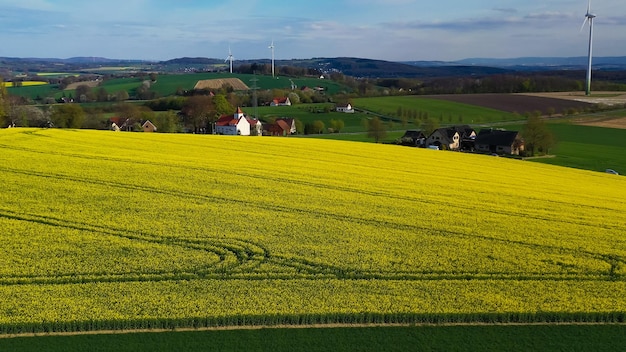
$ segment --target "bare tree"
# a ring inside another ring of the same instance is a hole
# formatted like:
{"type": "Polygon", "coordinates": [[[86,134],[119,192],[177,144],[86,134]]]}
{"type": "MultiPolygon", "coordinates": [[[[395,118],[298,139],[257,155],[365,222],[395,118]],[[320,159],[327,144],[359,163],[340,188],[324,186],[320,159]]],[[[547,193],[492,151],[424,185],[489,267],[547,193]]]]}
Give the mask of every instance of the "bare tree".
{"type": "Polygon", "coordinates": [[[373,138],[377,144],[382,139],[386,137],[386,132],[387,134],[386,128],[384,124],[378,117],[375,117],[370,120],[369,120],[367,124],[368,130],[368,137],[373,138]]]}

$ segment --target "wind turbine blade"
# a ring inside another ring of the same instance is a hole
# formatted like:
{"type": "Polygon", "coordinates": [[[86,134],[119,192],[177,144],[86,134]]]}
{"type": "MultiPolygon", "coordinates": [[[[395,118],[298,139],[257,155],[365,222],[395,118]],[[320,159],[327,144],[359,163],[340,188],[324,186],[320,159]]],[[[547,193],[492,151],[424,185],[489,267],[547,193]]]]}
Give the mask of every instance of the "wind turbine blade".
{"type": "Polygon", "coordinates": [[[587,15],[588,14],[592,13],[591,12],[591,0],[589,0],[588,3],[587,15]]]}
{"type": "Polygon", "coordinates": [[[579,31],[579,32],[583,32],[582,31],[584,28],[589,19],[590,18],[586,17],[585,18],[581,27],[579,31]]]}

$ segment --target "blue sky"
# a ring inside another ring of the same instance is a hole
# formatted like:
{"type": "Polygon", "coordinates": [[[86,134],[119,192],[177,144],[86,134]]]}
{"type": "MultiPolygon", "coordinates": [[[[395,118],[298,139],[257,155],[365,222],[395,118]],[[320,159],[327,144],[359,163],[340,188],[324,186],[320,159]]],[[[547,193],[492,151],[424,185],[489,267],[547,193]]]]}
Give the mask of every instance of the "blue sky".
{"type": "MultiPolygon", "coordinates": [[[[97,56],[122,59],[162,60],[186,56],[227,58],[229,45],[236,59],[252,59],[267,58],[271,55],[267,45],[274,39],[276,59],[350,56],[397,61],[406,60],[454,60],[473,57],[509,58],[527,56],[586,56],[587,30],[580,31],[587,5],[586,0],[483,0],[479,1],[447,0],[420,1],[414,0],[327,0],[305,1],[233,0],[108,0],[104,1],[70,0],[0,0],[0,56],[19,57],[52,57],[97,56]]],[[[598,15],[594,24],[594,56],[626,56],[626,3],[622,0],[592,0],[592,11],[598,15]]]]}

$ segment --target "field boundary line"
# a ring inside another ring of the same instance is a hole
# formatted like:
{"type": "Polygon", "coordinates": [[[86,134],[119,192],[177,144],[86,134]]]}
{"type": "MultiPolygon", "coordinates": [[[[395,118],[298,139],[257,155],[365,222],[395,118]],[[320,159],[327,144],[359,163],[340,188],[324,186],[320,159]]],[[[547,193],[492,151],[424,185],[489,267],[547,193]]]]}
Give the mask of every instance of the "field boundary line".
{"type": "Polygon", "coordinates": [[[626,322],[622,323],[582,322],[546,322],[524,323],[490,323],[476,322],[460,323],[397,323],[347,324],[314,324],[292,325],[254,325],[232,326],[219,326],[213,327],[191,328],[153,329],[106,330],[99,330],[67,332],[28,333],[18,334],[0,334],[0,339],[5,339],[31,337],[64,336],[95,335],[117,335],[147,333],[186,332],[230,331],[239,330],[285,329],[327,329],[350,328],[367,328],[390,327],[441,327],[464,326],[587,326],[610,325],[622,326],[626,327],[626,322]]]}

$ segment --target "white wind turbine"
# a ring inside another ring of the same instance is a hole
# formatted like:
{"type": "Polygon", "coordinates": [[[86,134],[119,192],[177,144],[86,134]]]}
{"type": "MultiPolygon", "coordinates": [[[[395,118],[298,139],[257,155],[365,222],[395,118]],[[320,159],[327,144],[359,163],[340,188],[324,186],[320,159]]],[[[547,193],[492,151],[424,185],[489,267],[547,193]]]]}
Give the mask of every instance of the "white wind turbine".
{"type": "Polygon", "coordinates": [[[586,87],[585,94],[590,96],[591,92],[591,82],[592,60],[592,53],[593,31],[593,19],[597,16],[591,12],[591,0],[589,0],[588,5],[587,13],[585,14],[585,18],[580,30],[582,31],[585,25],[589,22],[589,34],[588,57],[588,63],[586,79],[586,87]]]}
{"type": "Polygon", "coordinates": [[[225,62],[230,61],[230,72],[232,75],[233,71],[233,66],[234,56],[232,54],[230,46],[229,47],[229,53],[228,57],[225,60],[225,62]]]}
{"type": "Polygon", "coordinates": [[[272,77],[276,76],[275,75],[275,66],[274,64],[275,60],[274,53],[275,45],[274,47],[274,42],[272,39],[271,45],[267,48],[271,49],[271,63],[272,77]]]}

